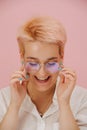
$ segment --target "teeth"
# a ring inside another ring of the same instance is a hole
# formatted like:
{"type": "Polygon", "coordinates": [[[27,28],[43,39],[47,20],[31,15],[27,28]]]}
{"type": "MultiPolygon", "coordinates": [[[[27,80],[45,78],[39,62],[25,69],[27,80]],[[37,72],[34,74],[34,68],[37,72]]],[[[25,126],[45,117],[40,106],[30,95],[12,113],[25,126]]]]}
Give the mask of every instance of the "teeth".
{"type": "Polygon", "coordinates": [[[40,80],[45,80],[49,77],[45,78],[37,78],[40,80]]]}

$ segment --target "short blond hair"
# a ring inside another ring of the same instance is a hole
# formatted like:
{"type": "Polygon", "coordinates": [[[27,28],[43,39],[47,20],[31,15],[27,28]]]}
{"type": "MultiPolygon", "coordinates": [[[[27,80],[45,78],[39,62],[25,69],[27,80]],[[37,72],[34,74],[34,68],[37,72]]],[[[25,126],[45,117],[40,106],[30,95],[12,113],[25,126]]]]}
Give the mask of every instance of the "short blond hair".
{"type": "Polygon", "coordinates": [[[36,17],[32,19],[27,22],[20,28],[18,33],[17,38],[19,45],[20,52],[24,53],[22,54],[26,53],[24,51],[24,42],[26,43],[27,40],[29,43],[33,42],[38,41],[42,43],[53,43],[58,44],[59,48],[59,53],[62,58],[64,54],[64,47],[67,39],[66,32],[63,26],[60,22],[53,18],[49,17],[36,17]]]}

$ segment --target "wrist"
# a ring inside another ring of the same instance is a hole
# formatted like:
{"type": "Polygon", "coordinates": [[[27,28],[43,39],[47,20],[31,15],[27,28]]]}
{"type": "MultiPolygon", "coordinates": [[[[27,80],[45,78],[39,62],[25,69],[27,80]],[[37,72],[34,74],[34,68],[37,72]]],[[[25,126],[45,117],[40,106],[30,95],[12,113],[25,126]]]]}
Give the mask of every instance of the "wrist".
{"type": "Polygon", "coordinates": [[[61,101],[60,103],[59,101],[59,106],[60,110],[62,110],[70,108],[70,103],[65,101],[61,101]]]}
{"type": "Polygon", "coordinates": [[[21,105],[11,102],[10,101],[9,109],[11,109],[16,112],[19,112],[20,106],[21,105]]]}
{"type": "Polygon", "coordinates": [[[58,98],[58,104],[61,105],[69,105],[70,103],[70,98],[60,97],[62,98],[58,98]]]}

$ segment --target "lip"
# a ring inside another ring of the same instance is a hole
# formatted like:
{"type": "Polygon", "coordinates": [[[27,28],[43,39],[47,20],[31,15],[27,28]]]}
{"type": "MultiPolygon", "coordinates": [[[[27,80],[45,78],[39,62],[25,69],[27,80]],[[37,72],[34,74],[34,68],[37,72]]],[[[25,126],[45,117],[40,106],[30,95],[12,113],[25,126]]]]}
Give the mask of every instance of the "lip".
{"type": "Polygon", "coordinates": [[[42,81],[36,78],[38,77],[34,76],[35,80],[38,84],[44,85],[48,83],[50,81],[51,77],[52,76],[47,76],[49,77],[45,80],[42,80],[42,81]]]}

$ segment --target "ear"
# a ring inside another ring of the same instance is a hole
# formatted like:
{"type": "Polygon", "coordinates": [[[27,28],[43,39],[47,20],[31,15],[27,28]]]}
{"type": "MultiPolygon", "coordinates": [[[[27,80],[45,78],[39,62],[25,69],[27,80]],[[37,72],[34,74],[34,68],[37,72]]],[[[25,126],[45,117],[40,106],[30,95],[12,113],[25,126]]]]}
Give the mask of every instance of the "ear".
{"type": "Polygon", "coordinates": [[[24,56],[24,52],[25,54],[24,50],[24,46],[22,41],[21,38],[17,38],[19,48],[20,58],[23,58],[24,56]]]}
{"type": "Polygon", "coordinates": [[[64,56],[64,44],[63,46],[59,46],[59,49],[60,61],[63,62],[64,56]]]}
{"type": "Polygon", "coordinates": [[[20,54],[20,58],[24,58],[24,54],[20,51],[19,52],[20,54]]]}
{"type": "Polygon", "coordinates": [[[64,61],[64,53],[62,53],[60,54],[59,52],[59,62],[63,63],[64,61]]]}
{"type": "Polygon", "coordinates": [[[63,57],[60,56],[59,64],[60,68],[63,68],[64,66],[63,61],[63,57]]]}
{"type": "Polygon", "coordinates": [[[24,55],[20,50],[19,54],[20,52],[20,58],[22,66],[24,63],[24,55]]]}

